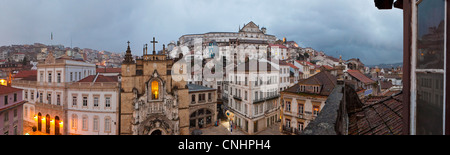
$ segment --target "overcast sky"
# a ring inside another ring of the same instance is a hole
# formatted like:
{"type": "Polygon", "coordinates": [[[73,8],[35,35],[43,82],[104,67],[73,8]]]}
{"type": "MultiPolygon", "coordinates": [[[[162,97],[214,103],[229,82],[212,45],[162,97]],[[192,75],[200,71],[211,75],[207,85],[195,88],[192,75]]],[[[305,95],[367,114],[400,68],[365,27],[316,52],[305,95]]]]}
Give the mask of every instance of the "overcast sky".
{"type": "Polygon", "coordinates": [[[69,48],[72,40],[73,47],[87,48],[117,52],[125,52],[128,40],[130,40],[133,54],[142,55],[143,44],[148,43],[155,37],[159,42],[156,49],[162,49],[162,44],[167,44],[171,41],[177,41],[179,37],[185,34],[191,34],[211,32],[237,32],[239,27],[250,21],[267,28],[267,33],[274,35],[280,39],[284,37],[297,42],[302,47],[310,47],[336,57],[342,55],[344,59],[359,58],[366,64],[373,64],[402,62],[403,31],[402,10],[395,8],[391,10],[378,10],[374,5],[374,0],[278,0],[274,1],[256,0],[125,0],[0,0],[0,46],[15,44],[32,44],[37,42],[47,44],[61,44],[69,48]],[[53,42],[50,38],[52,31],[54,38],[53,42]]]}

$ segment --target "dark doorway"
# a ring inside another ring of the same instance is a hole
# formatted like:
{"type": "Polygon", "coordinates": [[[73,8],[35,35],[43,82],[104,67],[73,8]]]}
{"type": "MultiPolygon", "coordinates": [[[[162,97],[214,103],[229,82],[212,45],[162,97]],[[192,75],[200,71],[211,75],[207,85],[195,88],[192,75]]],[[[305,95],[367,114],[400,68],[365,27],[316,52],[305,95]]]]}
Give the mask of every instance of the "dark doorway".
{"type": "Polygon", "coordinates": [[[50,117],[47,113],[45,120],[46,118],[46,131],[44,131],[48,134],[50,134],[50,117]]]}
{"type": "Polygon", "coordinates": [[[42,117],[41,113],[38,113],[38,119],[37,117],[38,127],[38,131],[42,131],[42,119],[41,121],[42,117]]]}
{"type": "Polygon", "coordinates": [[[152,132],[151,135],[162,135],[162,134],[161,130],[156,130],[152,132]]]}
{"type": "Polygon", "coordinates": [[[55,135],[60,135],[60,124],[59,126],[60,120],[58,116],[56,116],[55,119],[55,135]]]}

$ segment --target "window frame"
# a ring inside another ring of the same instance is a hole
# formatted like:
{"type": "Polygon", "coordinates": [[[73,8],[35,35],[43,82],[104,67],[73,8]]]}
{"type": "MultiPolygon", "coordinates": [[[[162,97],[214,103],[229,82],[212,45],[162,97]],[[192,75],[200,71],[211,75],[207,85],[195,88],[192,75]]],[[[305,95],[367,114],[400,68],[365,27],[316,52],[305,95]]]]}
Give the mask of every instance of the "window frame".
{"type": "MultiPolygon", "coordinates": [[[[444,19],[445,26],[444,27],[444,56],[443,69],[417,69],[417,62],[418,42],[417,44],[418,36],[418,28],[419,24],[418,11],[418,5],[424,0],[416,0],[411,3],[411,23],[412,27],[411,38],[411,61],[410,65],[411,65],[410,83],[410,87],[411,93],[409,97],[411,102],[409,111],[410,117],[410,122],[409,131],[411,135],[416,135],[417,121],[417,79],[417,74],[420,73],[442,74],[443,78],[443,83],[445,87],[447,84],[446,78],[447,63],[448,63],[447,59],[447,55],[448,49],[447,50],[448,42],[448,38],[447,34],[449,29],[447,29],[449,20],[448,11],[448,1],[446,0],[443,2],[445,3],[444,8],[445,9],[444,14],[445,14],[444,19]]],[[[442,97],[443,103],[442,112],[443,110],[442,117],[443,117],[442,122],[442,134],[445,135],[446,131],[446,109],[447,109],[445,100],[447,100],[446,96],[447,92],[444,86],[442,97]]]]}

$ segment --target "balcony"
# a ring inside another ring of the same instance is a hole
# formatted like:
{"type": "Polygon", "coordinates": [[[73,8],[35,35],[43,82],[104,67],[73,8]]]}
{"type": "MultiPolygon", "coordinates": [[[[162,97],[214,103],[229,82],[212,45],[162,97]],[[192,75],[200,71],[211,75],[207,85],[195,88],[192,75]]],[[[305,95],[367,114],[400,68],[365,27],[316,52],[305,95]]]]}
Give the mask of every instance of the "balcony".
{"type": "Polygon", "coordinates": [[[36,87],[40,86],[53,87],[57,87],[80,88],[118,88],[119,83],[117,82],[94,82],[96,83],[89,82],[67,82],[59,83],[51,82],[51,83],[35,81],[17,80],[13,80],[12,83],[12,85],[22,87],[36,87]]]}
{"type": "Polygon", "coordinates": [[[302,131],[302,130],[297,129],[299,128],[288,127],[287,125],[283,125],[282,128],[282,132],[285,134],[296,135],[300,135],[302,131]]]}
{"type": "Polygon", "coordinates": [[[255,104],[266,101],[274,99],[276,99],[281,96],[278,94],[275,95],[269,96],[264,98],[260,98],[256,100],[253,101],[253,104],[255,104]]]}
{"type": "Polygon", "coordinates": [[[242,101],[242,98],[239,96],[237,96],[233,95],[233,97],[235,100],[242,101]]]}
{"type": "Polygon", "coordinates": [[[312,112],[308,111],[303,112],[305,113],[300,113],[287,111],[283,111],[284,113],[284,115],[286,115],[290,116],[295,117],[306,120],[313,120],[317,117],[313,115],[312,112]]]}

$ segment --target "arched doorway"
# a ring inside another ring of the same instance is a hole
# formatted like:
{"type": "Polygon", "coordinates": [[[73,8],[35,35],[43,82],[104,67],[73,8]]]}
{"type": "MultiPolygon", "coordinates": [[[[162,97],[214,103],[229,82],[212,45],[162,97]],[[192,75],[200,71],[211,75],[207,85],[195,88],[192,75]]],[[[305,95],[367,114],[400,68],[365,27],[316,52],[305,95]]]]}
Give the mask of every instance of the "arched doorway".
{"type": "Polygon", "coordinates": [[[45,132],[48,134],[50,134],[50,116],[47,114],[45,119],[46,123],[46,128],[45,132]]]}
{"type": "Polygon", "coordinates": [[[155,130],[149,135],[162,135],[162,131],[158,129],[156,130],[155,130]]]}
{"type": "Polygon", "coordinates": [[[58,116],[56,116],[55,119],[55,125],[54,129],[55,131],[55,135],[60,135],[60,124],[59,126],[60,120],[58,116]]]}
{"type": "Polygon", "coordinates": [[[40,113],[38,113],[37,124],[38,122],[38,131],[42,131],[42,119],[41,121],[42,117],[42,114],[40,113]]]}
{"type": "Polygon", "coordinates": [[[207,127],[212,125],[213,123],[213,118],[214,114],[208,109],[200,109],[196,111],[192,113],[191,112],[190,119],[190,128],[197,128],[195,129],[207,127]]]}

